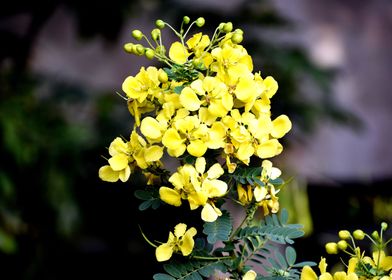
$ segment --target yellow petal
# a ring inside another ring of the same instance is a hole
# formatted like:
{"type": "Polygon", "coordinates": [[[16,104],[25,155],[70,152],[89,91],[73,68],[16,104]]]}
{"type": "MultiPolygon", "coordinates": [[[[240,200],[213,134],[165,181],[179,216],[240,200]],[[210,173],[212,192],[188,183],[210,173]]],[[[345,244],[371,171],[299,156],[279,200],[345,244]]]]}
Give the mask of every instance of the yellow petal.
{"type": "Polygon", "coordinates": [[[258,157],[263,158],[270,158],[277,155],[281,153],[283,149],[282,145],[275,139],[270,139],[257,146],[257,153],[258,157]]]}
{"type": "Polygon", "coordinates": [[[187,150],[191,156],[200,157],[204,155],[207,150],[207,146],[206,143],[198,139],[197,140],[191,141],[189,145],[187,146],[187,150]]]}
{"type": "Polygon", "coordinates": [[[194,234],[195,236],[197,232],[195,228],[193,227],[186,231],[186,232],[182,239],[182,243],[179,244],[179,247],[181,251],[184,256],[188,256],[192,251],[194,246],[194,238],[193,240],[194,234]]]}
{"type": "Polygon", "coordinates": [[[268,193],[268,190],[264,187],[256,186],[253,192],[254,196],[256,201],[259,202],[265,198],[268,193]]]}
{"type": "Polygon", "coordinates": [[[126,168],[127,165],[128,167],[128,156],[124,154],[116,154],[115,156],[111,157],[108,161],[111,167],[114,171],[119,171],[126,168]]]}
{"type": "Polygon", "coordinates": [[[211,204],[207,203],[203,208],[201,212],[202,221],[203,220],[207,222],[213,222],[217,219],[219,215],[218,214],[215,210],[213,206],[211,204]]]}
{"type": "Polygon", "coordinates": [[[273,123],[273,128],[271,132],[271,135],[276,138],[280,138],[284,136],[287,132],[291,130],[292,126],[292,124],[289,118],[285,115],[281,115],[274,120],[273,119],[272,125],[273,123]]]}
{"type": "Polygon", "coordinates": [[[200,101],[196,94],[191,88],[187,87],[185,87],[181,92],[180,97],[180,101],[182,106],[188,110],[191,111],[197,111],[200,107],[201,102],[200,101]]]}
{"type": "Polygon", "coordinates": [[[304,266],[301,272],[301,280],[318,280],[318,278],[316,274],[313,269],[309,266],[305,265],[307,266],[304,266]]]}
{"type": "Polygon", "coordinates": [[[243,280],[255,280],[257,276],[257,273],[255,271],[251,270],[250,270],[246,272],[242,279],[243,280]]]}
{"type": "Polygon", "coordinates": [[[162,140],[163,145],[170,149],[178,149],[180,145],[182,145],[185,140],[186,139],[182,139],[177,131],[173,128],[169,128],[164,134],[162,140]]]}
{"type": "MultiPolygon", "coordinates": [[[[356,273],[352,272],[349,273],[348,271],[347,280],[358,280],[358,275],[356,273]]],[[[387,280],[391,280],[389,279],[384,279],[387,280]]]]}
{"type": "Polygon", "coordinates": [[[129,166],[127,166],[127,167],[119,172],[119,178],[122,182],[126,182],[129,178],[131,173],[131,170],[129,166]]]}
{"type": "Polygon", "coordinates": [[[207,172],[207,178],[210,179],[216,179],[220,177],[220,176],[224,174],[224,171],[222,167],[219,163],[215,163],[215,164],[211,166],[207,172]]]}
{"type": "Polygon", "coordinates": [[[278,88],[278,84],[274,78],[270,76],[269,76],[264,79],[263,83],[265,86],[265,93],[268,98],[272,98],[273,95],[277,92],[278,88]]]}
{"type": "Polygon", "coordinates": [[[157,247],[155,253],[157,261],[160,262],[166,261],[170,259],[173,253],[173,247],[170,245],[165,243],[157,247]]]}
{"type": "Polygon", "coordinates": [[[205,158],[204,157],[200,157],[196,159],[195,165],[195,169],[196,169],[198,173],[203,174],[205,172],[206,162],[205,158]]]}
{"type": "Polygon", "coordinates": [[[328,266],[326,262],[326,259],[325,258],[321,258],[321,259],[318,266],[321,274],[326,273],[327,271],[327,266],[328,266]]]}
{"type": "Polygon", "coordinates": [[[339,272],[335,272],[333,278],[335,280],[347,280],[347,276],[346,272],[342,271],[337,271],[339,272]]]}
{"type": "Polygon", "coordinates": [[[165,202],[171,205],[179,207],[182,203],[181,201],[181,197],[180,193],[173,189],[166,187],[161,187],[159,190],[160,199],[165,202]]]}
{"type": "Polygon", "coordinates": [[[324,273],[319,276],[319,280],[333,280],[333,278],[331,274],[327,272],[328,273],[324,273]]]}
{"type": "Polygon", "coordinates": [[[99,170],[99,178],[104,181],[109,182],[114,182],[118,181],[119,177],[119,172],[117,171],[113,171],[113,169],[108,165],[104,165],[106,166],[102,166],[99,170]]]}
{"type": "Polygon", "coordinates": [[[176,225],[174,229],[174,235],[177,237],[181,237],[185,234],[187,226],[187,225],[183,223],[180,223],[176,225]]]}
{"type": "Polygon", "coordinates": [[[169,56],[175,63],[179,64],[183,64],[186,62],[189,55],[189,54],[186,48],[179,42],[174,42],[171,46],[169,50],[169,56]]]}
{"type": "Polygon", "coordinates": [[[111,143],[109,147],[109,153],[112,157],[113,156],[119,153],[127,153],[128,145],[120,137],[116,137],[111,143]]]}
{"type": "Polygon", "coordinates": [[[206,179],[203,183],[203,189],[207,192],[209,197],[211,198],[216,197],[220,197],[224,195],[226,193],[227,189],[227,183],[223,181],[219,180],[210,180],[206,179]]]}
{"type": "Polygon", "coordinates": [[[147,117],[143,119],[141,123],[140,129],[143,135],[149,138],[154,139],[160,139],[162,136],[161,127],[158,121],[154,118],[150,117],[147,117]]]}
{"type": "Polygon", "coordinates": [[[352,258],[350,258],[348,266],[347,273],[354,273],[355,271],[356,266],[358,262],[358,258],[354,257],[352,258]]]}
{"type": "Polygon", "coordinates": [[[152,162],[157,161],[161,159],[163,155],[163,147],[157,146],[158,145],[153,145],[146,149],[145,148],[144,154],[146,162],[152,162]]]}

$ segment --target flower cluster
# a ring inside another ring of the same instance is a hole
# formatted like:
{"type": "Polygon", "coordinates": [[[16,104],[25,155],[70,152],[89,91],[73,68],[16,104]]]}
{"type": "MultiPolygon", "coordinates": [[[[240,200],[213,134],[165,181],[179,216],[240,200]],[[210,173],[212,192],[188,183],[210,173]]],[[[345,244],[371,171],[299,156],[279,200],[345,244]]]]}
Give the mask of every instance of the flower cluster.
{"type": "Polygon", "coordinates": [[[346,265],[348,271],[336,271],[333,275],[329,272],[327,272],[327,266],[326,259],[322,257],[319,264],[320,276],[318,276],[310,266],[305,266],[302,271],[301,276],[301,280],[315,280],[319,279],[332,280],[364,280],[369,279],[376,280],[380,279],[384,280],[388,280],[392,279],[392,256],[388,256],[387,253],[388,244],[392,241],[392,239],[384,240],[383,235],[388,226],[384,221],[381,225],[380,232],[374,231],[371,235],[365,234],[362,230],[358,229],[351,233],[346,230],[339,231],[338,235],[340,240],[337,242],[328,242],[325,246],[326,252],[329,254],[337,254],[342,251],[350,257],[346,265]],[[371,257],[355,243],[357,241],[364,240],[366,237],[371,243],[371,248],[372,252],[371,257]]]}
{"type": "MultiPolygon", "coordinates": [[[[133,38],[138,41],[145,40],[146,46],[140,43],[128,43],[123,46],[127,52],[151,59],[156,58],[163,66],[142,67],[136,75],[127,77],[122,84],[123,96],[134,119],[134,125],[129,139],[117,137],[110,145],[108,163],[99,169],[99,177],[107,182],[128,181],[133,173],[140,170],[146,177],[146,190],[135,195],[144,200],[140,208],[156,208],[163,204],[179,207],[186,201],[190,210],[201,209],[201,219],[205,224],[203,232],[207,235],[208,244],[224,241],[226,246],[218,250],[198,248],[200,255],[193,254],[197,230],[180,221],[166,243],[154,243],[146,239],[156,250],[157,261],[168,261],[174,253],[193,259],[202,260],[216,270],[226,272],[235,279],[256,279],[257,273],[246,264],[253,258],[264,254],[257,252],[272,241],[283,243],[301,235],[298,225],[292,227],[285,224],[287,220],[286,214],[282,214],[282,221],[276,222],[279,209],[278,193],[283,182],[280,178],[281,173],[269,159],[280,154],[283,149],[280,139],[290,131],[292,126],[290,119],[286,115],[272,116],[271,111],[271,98],[277,93],[278,85],[272,76],[263,77],[262,72],[254,72],[252,58],[241,44],[244,33],[239,29],[233,29],[232,22],[220,23],[211,37],[201,32],[190,34],[191,26],[202,27],[205,22],[203,17],[191,22],[189,17],[184,17],[179,32],[163,20],[158,20],[149,37],[139,30],[132,31],[133,38]],[[230,215],[222,206],[229,199],[245,208],[246,218],[239,228],[234,230],[230,215]],[[267,220],[258,227],[251,227],[254,214],[259,208],[265,216],[275,215],[273,220],[267,220]],[[167,50],[163,43],[162,32],[165,28],[173,31],[179,40],[173,42],[167,50]],[[164,163],[166,156],[178,159],[178,167],[174,171],[164,163]],[[247,246],[237,246],[247,238],[247,246]],[[250,256],[245,254],[245,250],[255,250],[250,256]],[[278,227],[286,227],[281,233],[278,227]]],[[[299,274],[294,263],[288,262],[284,268],[275,268],[270,274],[291,276],[299,274]]],[[[286,255],[292,262],[293,254],[291,246],[286,255]]],[[[153,279],[170,279],[160,274],[156,274],[153,279]]],[[[211,276],[211,271],[198,272],[202,276],[211,276]]],[[[174,272],[165,267],[167,272],[176,277],[174,272]]]]}

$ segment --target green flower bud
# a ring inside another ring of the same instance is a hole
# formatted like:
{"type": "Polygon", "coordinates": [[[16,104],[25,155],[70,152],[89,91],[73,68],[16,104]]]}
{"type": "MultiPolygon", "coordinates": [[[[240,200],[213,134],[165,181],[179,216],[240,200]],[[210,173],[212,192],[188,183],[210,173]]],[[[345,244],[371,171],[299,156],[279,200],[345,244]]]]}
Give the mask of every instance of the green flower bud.
{"type": "Polygon", "coordinates": [[[198,27],[202,27],[205,23],[205,19],[203,17],[199,17],[196,21],[197,22],[195,22],[198,27]]]}
{"type": "Polygon", "coordinates": [[[183,19],[184,24],[188,24],[190,22],[190,18],[188,16],[184,16],[183,19]]]}
{"type": "Polygon", "coordinates": [[[163,70],[161,71],[159,71],[158,78],[161,83],[164,83],[168,81],[168,77],[167,73],[163,70]]]}
{"type": "Polygon", "coordinates": [[[233,27],[232,23],[230,22],[228,22],[224,24],[222,31],[226,33],[228,33],[232,31],[233,27]]]}
{"type": "Polygon", "coordinates": [[[237,28],[237,29],[234,30],[234,33],[238,33],[243,35],[244,33],[242,29],[237,28]]]}
{"type": "Polygon", "coordinates": [[[159,54],[160,55],[164,56],[166,52],[166,50],[165,46],[161,45],[159,46],[155,49],[155,52],[159,54]]]}
{"type": "Polygon", "coordinates": [[[128,53],[133,53],[133,48],[134,44],[132,43],[128,43],[124,44],[124,50],[128,53]]]}
{"type": "Polygon", "coordinates": [[[159,19],[157,20],[156,20],[155,24],[157,28],[162,29],[165,27],[165,22],[159,19]]]}
{"type": "Polygon", "coordinates": [[[218,28],[220,31],[224,31],[223,30],[225,23],[224,24],[223,22],[219,24],[218,28]]]}
{"type": "Polygon", "coordinates": [[[344,240],[340,240],[337,244],[338,248],[343,251],[346,250],[347,246],[348,248],[348,243],[344,240]]]}
{"type": "Polygon", "coordinates": [[[358,229],[359,230],[355,230],[353,233],[353,237],[358,240],[363,240],[365,236],[364,232],[362,230],[358,229]]]}
{"type": "Polygon", "coordinates": [[[149,59],[153,59],[155,55],[154,49],[153,51],[151,48],[146,48],[145,51],[144,55],[149,59]]]}
{"type": "Polygon", "coordinates": [[[243,40],[243,35],[239,33],[233,33],[232,38],[231,36],[231,41],[236,44],[240,44],[243,40]]]}
{"type": "Polygon", "coordinates": [[[161,34],[161,33],[160,29],[156,28],[151,31],[151,36],[154,41],[156,41],[160,38],[161,34]]]}
{"type": "Polygon", "coordinates": [[[340,230],[338,234],[339,238],[343,240],[349,239],[351,235],[349,231],[347,230],[340,230]]]}
{"type": "Polygon", "coordinates": [[[145,49],[141,44],[136,44],[135,47],[135,54],[140,55],[144,55],[145,49]]]}
{"type": "Polygon", "coordinates": [[[338,252],[338,244],[334,242],[330,242],[325,245],[326,252],[329,254],[337,254],[338,252]]]}
{"type": "Polygon", "coordinates": [[[381,228],[384,232],[388,227],[388,224],[386,222],[382,222],[381,224],[381,228]]]}
{"type": "Polygon", "coordinates": [[[379,233],[376,231],[374,231],[371,235],[372,238],[376,240],[376,241],[380,239],[379,233]]]}
{"type": "Polygon", "coordinates": [[[132,32],[132,36],[137,40],[141,40],[143,36],[143,33],[139,30],[133,30],[132,32]]]}

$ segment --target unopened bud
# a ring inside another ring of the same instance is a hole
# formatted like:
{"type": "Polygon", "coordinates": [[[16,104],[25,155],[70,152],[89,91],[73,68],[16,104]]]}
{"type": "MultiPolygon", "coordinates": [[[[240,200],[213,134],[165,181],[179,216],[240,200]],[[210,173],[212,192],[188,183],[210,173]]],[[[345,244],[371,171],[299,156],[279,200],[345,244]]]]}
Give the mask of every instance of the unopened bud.
{"type": "Polygon", "coordinates": [[[146,48],[145,51],[144,55],[147,57],[145,58],[152,59],[154,58],[155,54],[154,50],[153,50],[150,48],[146,48]]]}
{"type": "Polygon", "coordinates": [[[143,36],[143,33],[139,30],[133,30],[132,32],[132,36],[137,40],[141,40],[143,36]]]}
{"type": "Polygon", "coordinates": [[[226,33],[228,33],[232,31],[233,27],[232,23],[230,22],[228,22],[224,24],[222,31],[226,33]]]}
{"type": "Polygon", "coordinates": [[[135,53],[138,55],[144,55],[145,49],[141,44],[137,44],[133,47],[135,47],[135,53]]]}
{"type": "Polygon", "coordinates": [[[371,235],[372,238],[376,240],[376,241],[380,239],[379,233],[377,231],[373,231],[373,233],[371,235]]]}
{"type": "Polygon", "coordinates": [[[349,231],[347,230],[340,230],[338,234],[339,238],[343,240],[349,239],[351,235],[349,231]]]}
{"type": "Polygon", "coordinates": [[[202,27],[205,23],[205,19],[203,17],[199,17],[196,21],[197,22],[195,22],[198,27],[202,27]]]}
{"type": "Polygon", "coordinates": [[[160,29],[156,28],[151,31],[151,36],[154,41],[157,41],[161,35],[161,33],[160,29]]]}
{"type": "Polygon", "coordinates": [[[184,16],[183,19],[184,24],[188,24],[190,22],[190,18],[188,16],[184,16]]]}
{"type": "Polygon", "coordinates": [[[160,69],[158,74],[158,78],[161,83],[164,83],[168,81],[168,76],[166,72],[164,70],[160,69]]]}
{"type": "Polygon", "coordinates": [[[233,33],[232,38],[231,36],[231,41],[236,44],[240,44],[241,43],[243,39],[243,35],[239,33],[233,33]]]}
{"type": "Polygon", "coordinates": [[[358,229],[359,230],[355,230],[353,233],[353,237],[358,240],[363,240],[365,236],[364,232],[362,230],[358,229]]]}
{"type": "Polygon", "coordinates": [[[386,222],[382,222],[381,224],[381,228],[384,232],[388,227],[388,224],[386,222]]]}
{"type": "Polygon", "coordinates": [[[165,22],[159,19],[157,20],[156,20],[155,24],[157,28],[162,29],[165,27],[165,22]]]}
{"type": "Polygon", "coordinates": [[[123,46],[124,48],[124,50],[128,53],[133,53],[133,48],[134,44],[132,43],[127,43],[123,46]]]}
{"type": "Polygon", "coordinates": [[[344,240],[340,240],[337,244],[338,248],[343,251],[346,250],[346,249],[348,246],[347,242],[344,240]]]}
{"type": "Polygon", "coordinates": [[[338,247],[337,243],[333,242],[330,242],[325,245],[326,252],[329,254],[337,254],[338,252],[338,247]]]}

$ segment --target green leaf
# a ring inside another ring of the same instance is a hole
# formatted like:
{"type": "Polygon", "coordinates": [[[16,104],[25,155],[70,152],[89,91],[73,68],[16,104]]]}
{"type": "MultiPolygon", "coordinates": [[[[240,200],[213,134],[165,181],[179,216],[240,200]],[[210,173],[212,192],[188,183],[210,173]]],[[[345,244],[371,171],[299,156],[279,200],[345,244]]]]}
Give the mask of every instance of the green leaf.
{"type": "Polygon", "coordinates": [[[317,265],[317,263],[309,261],[305,261],[303,262],[297,263],[292,266],[293,267],[303,267],[307,265],[309,266],[313,266],[317,265]]]}
{"type": "Polygon", "coordinates": [[[227,241],[229,237],[232,230],[232,222],[230,216],[230,214],[226,211],[222,211],[222,215],[218,217],[216,221],[212,222],[208,222],[204,223],[203,232],[203,233],[207,235],[207,241],[212,244],[214,244],[219,241],[227,241]]]}
{"type": "Polygon", "coordinates": [[[143,202],[139,205],[138,209],[141,211],[143,211],[147,209],[153,204],[152,201],[153,200],[148,200],[143,202]]]}
{"type": "Polygon", "coordinates": [[[159,274],[155,274],[153,277],[154,280],[176,280],[175,278],[169,275],[161,273],[157,273],[159,274]]]}
{"type": "Polygon", "coordinates": [[[142,200],[148,200],[153,198],[152,193],[144,190],[136,190],[134,193],[135,197],[142,200]]]}
{"type": "Polygon", "coordinates": [[[290,246],[286,247],[285,251],[285,255],[287,262],[289,266],[293,266],[295,263],[296,259],[297,255],[296,257],[296,252],[294,248],[290,246]]]}

